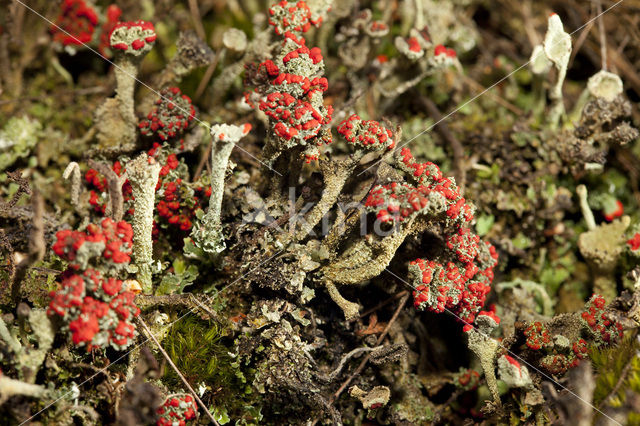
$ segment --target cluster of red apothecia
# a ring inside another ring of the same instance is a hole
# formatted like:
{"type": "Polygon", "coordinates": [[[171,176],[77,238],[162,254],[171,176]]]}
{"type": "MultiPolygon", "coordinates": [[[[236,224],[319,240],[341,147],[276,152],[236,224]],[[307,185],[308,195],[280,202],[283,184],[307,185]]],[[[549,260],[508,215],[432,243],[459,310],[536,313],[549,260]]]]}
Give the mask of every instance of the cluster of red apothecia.
{"type": "Polygon", "coordinates": [[[545,354],[540,360],[539,365],[549,373],[558,375],[563,374],[570,368],[577,366],[580,360],[587,356],[587,342],[583,339],[579,339],[572,344],[571,348],[558,347],[554,342],[550,332],[546,326],[539,321],[535,321],[527,326],[524,332],[526,339],[526,346],[533,351],[539,351],[545,354]]]}
{"type": "Polygon", "coordinates": [[[111,28],[109,35],[109,46],[113,49],[123,51],[138,51],[147,47],[151,48],[156,41],[157,37],[153,23],[141,20],[136,21],[126,22],[119,22],[111,28]],[[114,33],[131,34],[137,35],[126,42],[121,39],[123,38],[118,37],[118,41],[114,41],[113,37],[114,33]]]}
{"type": "Polygon", "coordinates": [[[567,341],[563,336],[552,337],[551,333],[544,323],[538,321],[532,322],[524,330],[525,342],[526,346],[540,357],[538,364],[541,368],[551,374],[562,375],[569,369],[578,365],[580,361],[588,357],[588,341],[596,347],[604,346],[616,343],[623,335],[623,328],[621,324],[611,319],[605,311],[606,302],[602,296],[594,294],[587,303],[584,310],[581,314],[582,325],[586,331],[583,335],[587,340],[580,338],[572,342],[567,341]],[[565,343],[559,343],[562,339],[565,343]]]}
{"type": "Polygon", "coordinates": [[[454,231],[445,240],[454,260],[443,264],[433,260],[417,259],[410,263],[409,270],[415,287],[414,296],[414,306],[419,309],[428,309],[435,312],[442,312],[446,309],[457,315],[465,322],[472,323],[476,314],[483,306],[493,278],[493,269],[497,262],[497,252],[491,244],[482,241],[467,227],[473,219],[473,208],[466,203],[454,181],[443,176],[438,166],[432,163],[416,163],[409,149],[403,148],[400,154],[400,163],[403,168],[417,184],[393,182],[385,185],[378,185],[371,190],[364,206],[374,213],[380,222],[401,224],[421,214],[442,215],[443,220],[454,227],[454,231]]]}
{"type": "Polygon", "coordinates": [[[276,34],[282,35],[288,31],[303,32],[307,32],[311,25],[319,26],[322,21],[321,17],[315,20],[313,19],[311,11],[305,1],[291,2],[283,0],[273,5],[269,10],[269,24],[273,26],[276,34]]]}
{"type": "Polygon", "coordinates": [[[527,338],[526,340],[526,344],[530,349],[535,350],[539,350],[544,347],[549,347],[553,345],[551,334],[545,325],[538,321],[532,323],[525,329],[524,334],[527,338]]]}
{"type": "MultiPolygon", "coordinates": [[[[147,154],[161,164],[160,176],[156,188],[156,210],[158,214],[158,221],[154,221],[153,235],[156,239],[159,234],[158,226],[164,226],[179,230],[186,234],[191,230],[196,210],[205,207],[211,192],[211,188],[198,186],[193,188],[186,183],[186,169],[180,167],[180,162],[173,146],[183,147],[182,135],[194,118],[195,111],[190,99],[176,87],[170,87],[161,91],[161,96],[148,116],[140,122],[139,127],[144,135],[155,136],[162,140],[164,144],[154,142],[147,154]]],[[[106,209],[107,179],[94,169],[89,169],[84,175],[90,189],[89,202],[97,213],[104,215],[106,209]]],[[[122,187],[126,215],[130,216],[134,214],[133,203],[134,199],[128,179],[122,187]]],[[[121,161],[115,161],[111,168],[120,177],[125,171],[121,161]]]]}
{"type": "Polygon", "coordinates": [[[477,388],[480,382],[480,374],[476,371],[472,369],[464,369],[464,368],[454,375],[454,383],[458,386],[467,391],[473,390],[477,388]]]}
{"type": "MultiPolygon", "coordinates": [[[[191,230],[196,210],[206,207],[212,188],[199,186],[192,188],[181,178],[182,171],[179,167],[180,163],[175,153],[169,153],[169,147],[154,143],[152,149],[148,151],[148,155],[152,157],[162,165],[158,182],[156,186],[156,211],[158,215],[158,220],[154,221],[153,234],[155,239],[159,234],[158,227],[168,227],[182,231],[185,235],[191,230]]],[[[94,169],[90,169],[85,173],[85,178],[90,188],[90,203],[98,213],[104,214],[106,207],[107,180],[94,169]]],[[[134,213],[133,203],[134,199],[129,181],[127,179],[122,188],[124,201],[126,208],[126,217],[131,217],[134,213]]],[[[117,175],[121,176],[125,170],[120,161],[115,161],[112,168],[117,175]]]]}
{"type": "Polygon", "coordinates": [[[108,56],[108,49],[110,46],[109,37],[113,29],[117,25],[122,14],[122,10],[117,5],[113,4],[108,6],[104,17],[100,17],[99,12],[84,0],[64,0],[60,6],[60,11],[54,23],[50,28],[50,32],[54,41],[64,46],[80,46],[89,43],[93,40],[94,33],[99,29],[100,32],[98,50],[103,55],[108,56]]]}
{"type": "MultiPolygon", "coordinates": [[[[148,113],[147,117],[139,122],[138,126],[142,135],[158,138],[164,142],[175,138],[187,129],[195,117],[195,109],[190,98],[186,95],[182,94],[179,88],[175,87],[170,87],[162,90],[152,110],[148,113]]],[[[179,139],[180,146],[183,150],[183,140],[179,139]]]]}
{"type": "Polygon", "coordinates": [[[605,299],[600,295],[594,294],[585,306],[585,310],[581,315],[582,320],[594,337],[597,345],[603,345],[615,343],[618,339],[622,338],[623,332],[623,326],[618,322],[612,319],[604,310],[606,303],[605,299]]]}
{"type": "Polygon", "coordinates": [[[62,275],[59,290],[50,292],[51,300],[48,311],[49,316],[58,316],[63,320],[64,326],[70,333],[73,344],[77,346],[86,346],[87,351],[97,347],[103,348],[109,346],[121,350],[132,344],[137,332],[133,320],[140,312],[134,301],[135,295],[124,281],[118,278],[130,261],[133,232],[131,227],[125,220],[117,223],[106,217],[99,225],[93,224],[88,225],[85,231],[63,230],[57,232],[53,250],[59,256],[70,263],[62,275]]]}
{"type": "Polygon", "coordinates": [[[373,149],[393,149],[395,145],[392,131],[382,126],[379,122],[372,120],[362,120],[358,115],[353,114],[339,124],[337,130],[348,142],[360,148],[373,149]]]}
{"type": "Polygon", "coordinates": [[[189,422],[196,419],[198,409],[196,403],[191,395],[173,395],[175,396],[170,396],[156,412],[159,416],[156,425],[159,426],[185,426],[189,422]]]}
{"type": "MultiPolygon", "coordinates": [[[[274,28],[277,35],[283,35],[282,52],[275,60],[267,60],[261,63],[258,68],[270,80],[267,87],[255,88],[255,92],[263,91],[259,107],[270,119],[273,132],[281,141],[283,148],[291,148],[295,146],[306,146],[305,159],[309,162],[318,158],[318,147],[331,142],[330,132],[323,131],[330,122],[333,110],[332,106],[325,107],[323,103],[323,94],[328,88],[327,79],[321,76],[324,66],[323,59],[320,49],[316,47],[308,48],[302,34],[308,30],[311,24],[318,26],[322,21],[321,17],[314,19],[311,11],[304,1],[293,2],[281,1],[270,8],[269,22],[274,28]]],[[[249,105],[254,106],[248,93],[244,95],[249,105]]]]}

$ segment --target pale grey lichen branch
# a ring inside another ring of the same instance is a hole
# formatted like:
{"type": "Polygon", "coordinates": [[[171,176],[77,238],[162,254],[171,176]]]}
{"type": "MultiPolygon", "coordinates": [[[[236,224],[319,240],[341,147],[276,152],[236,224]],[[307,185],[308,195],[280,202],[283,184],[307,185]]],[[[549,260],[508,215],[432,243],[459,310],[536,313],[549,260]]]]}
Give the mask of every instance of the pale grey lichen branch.
{"type": "Polygon", "coordinates": [[[517,360],[507,355],[502,355],[497,362],[500,379],[510,388],[516,388],[533,389],[533,383],[528,370],[525,366],[520,364],[517,360]]]}
{"type": "MultiPolygon", "coordinates": [[[[17,380],[4,376],[0,376],[0,399],[7,398],[16,395],[21,395],[39,398],[44,396],[47,391],[43,386],[32,384],[17,380]]],[[[0,403],[2,403],[1,399],[0,403]]]]}
{"type": "Polygon", "coordinates": [[[594,216],[588,203],[588,198],[586,186],[581,184],[576,187],[576,191],[579,198],[579,202],[583,216],[589,230],[596,230],[596,224],[594,216]]]}
{"type": "Polygon", "coordinates": [[[20,343],[10,332],[4,321],[0,318],[0,339],[6,343],[12,352],[17,353],[21,350],[22,347],[20,343]]]}
{"type": "MultiPolygon", "coordinates": [[[[19,375],[26,383],[15,381],[9,379],[3,383],[9,389],[14,389],[13,386],[20,389],[35,389],[31,386],[21,386],[35,382],[37,374],[52,346],[55,336],[55,332],[52,324],[44,309],[30,309],[26,307],[27,312],[24,315],[27,319],[32,332],[29,336],[38,344],[35,346],[30,345],[26,340],[21,343],[15,334],[11,332],[1,317],[0,320],[0,340],[6,343],[8,348],[13,354],[16,364],[22,366],[19,370],[19,375]]],[[[0,396],[5,395],[0,388],[0,396]]]]}
{"type": "Polygon", "coordinates": [[[136,22],[121,22],[116,25],[109,36],[109,43],[111,48],[115,53],[115,65],[114,69],[116,80],[116,98],[118,102],[121,115],[129,130],[127,136],[135,139],[135,128],[137,121],[134,109],[134,93],[139,64],[144,57],[152,48],[157,38],[152,24],[144,21],[136,22]]]}
{"type": "Polygon", "coordinates": [[[231,153],[236,143],[250,131],[251,127],[248,123],[242,126],[221,124],[211,126],[211,133],[213,140],[211,158],[212,163],[211,174],[211,193],[208,210],[201,220],[195,222],[191,235],[192,240],[196,247],[209,254],[215,256],[222,252],[226,247],[222,231],[221,214],[224,191],[224,180],[231,153]]]}
{"type": "Polygon", "coordinates": [[[499,325],[491,316],[479,314],[475,322],[476,327],[469,329],[466,333],[468,337],[468,346],[476,355],[479,359],[485,375],[486,382],[495,403],[500,404],[500,399],[495,371],[495,366],[498,349],[500,345],[498,341],[490,336],[491,331],[499,325]]]}
{"type": "Polygon", "coordinates": [[[565,112],[562,94],[562,88],[571,55],[572,49],[571,37],[564,29],[560,17],[554,13],[548,18],[548,29],[543,44],[544,51],[549,60],[553,63],[557,70],[557,78],[555,83],[552,87],[549,96],[553,103],[551,109],[549,116],[549,122],[552,127],[556,127],[560,119],[565,112]]]}
{"type": "Polygon", "coordinates": [[[152,271],[152,252],[153,248],[152,237],[152,231],[154,216],[155,190],[158,180],[161,167],[154,159],[143,153],[126,165],[134,199],[133,236],[133,253],[137,270],[137,279],[146,295],[152,292],[152,283],[151,279],[152,271]]]}
{"type": "Polygon", "coordinates": [[[71,188],[70,192],[71,200],[72,205],[77,205],[79,196],[81,180],[80,171],[78,163],[72,160],[68,165],[63,173],[63,179],[67,180],[71,179],[71,188]]]}

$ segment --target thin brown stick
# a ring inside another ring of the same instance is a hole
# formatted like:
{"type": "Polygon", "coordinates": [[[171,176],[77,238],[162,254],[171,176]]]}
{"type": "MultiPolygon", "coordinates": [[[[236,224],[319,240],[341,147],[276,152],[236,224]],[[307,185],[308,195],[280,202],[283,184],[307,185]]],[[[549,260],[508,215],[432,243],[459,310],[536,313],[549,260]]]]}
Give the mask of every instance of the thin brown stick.
{"type": "Polygon", "coordinates": [[[194,182],[198,180],[211,154],[212,148],[212,142],[209,142],[209,143],[198,164],[192,180],[194,182]]]}
{"type": "Polygon", "coordinates": [[[110,167],[103,163],[97,162],[89,158],[88,162],[89,166],[95,169],[107,179],[111,204],[111,210],[110,215],[113,220],[117,222],[123,219],[124,212],[124,200],[122,192],[122,186],[126,179],[126,174],[122,176],[118,176],[110,167]]]}
{"type": "Polygon", "coordinates": [[[150,295],[139,293],[136,298],[136,304],[143,312],[150,309],[155,309],[161,307],[167,307],[184,306],[190,308],[195,308],[192,297],[190,293],[162,295],[160,296],[150,295]]]}
{"type": "Polygon", "coordinates": [[[212,63],[208,67],[203,76],[199,84],[193,97],[193,100],[196,101],[201,97],[216,69],[219,62],[227,49],[223,48],[218,51],[212,63]]]}
{"type": "Polygon", "coordinates": [[[197,34],[202,40],[206,40],[206,34],[203,26],[202,19],[197,0],[188,0],[190,11],[195,28],[197,34]]]}
{"type": "Polygon", "coordinates": [[[534,23],[532,17],[531,5],[531,1],[526,1],[521,4],[520,11],[523,21],[523,25],[530,44],[532,48],[542,42],[539,35],[535,28],[534,23]]]}
{"type": "Polygon", "coordinates": [[[444,404],[441,404],[439,408],[433,413],[432,418],[434,422],[438,422],[442,413],[446,408],[450,407],[453,402],[454,402],[465,390],[461,388],[453,392],[452,394],[444,404]]]}
{"type": "Polygon", "coordinates": [[[381,308],[385,306],[395,300],[406,295],[407,292],[408,291],[404,290],[394,295],[370,309],[364,312],[357,317],[350,320],[347,322],[352,322],[364,317],[369,314],[376,311],[381,308]]]}
{"type": "Polygon", "coordinates": [[[463,77],[465,83],[471,85],[472,89],[479,93],[483,92],[501,106],[507,109],[513,113],[519,116],[524,114],[524,111],[520,108],[504,99],[504,98],[496,94],[491,90],[487,91],[485,87],[470,77],[465,75],[463,77]]]}
{"type": "MultiPolygon", "coordinates": [[[[329,407],[331,407],[333,403],[340,395],[348,385],[364,368],[371,357],[372,352],[369,352],[356,369],[330,398],[329,403],[329,407]]],[[[402,299],[392,317],[384,330],[376,341],[376,346],[379,346],[386,336],[394,322],[396,321],[409,296],[408,292],[402,299]]],[[[317,419],[312,422],[311,426],[317,425],[317,419]]]]}
{"type": "Polygon", "coordinates": [[[462,192],[466,181],[466,168],[464,164],[464,149],[461,143],[451,132],[445,122],[441,113],[435,103],[430,99],[423,96],[416,97],[422,105],[427,111],[429,115],[436,121],[435,129],[447,143],[451,146],[453,153],[454,174],[456,181],[462,192]]]}
{"type": "MultiPolygon", "coordinates": [[[[598,21],[599,33],[600,36],[601,52],[602,70],[607,70],[607,52],[606,33],[604,25],[604,17],[600,17],[597,21],[598,21]]],[[[597,16],[602,15],[602,5],[601,0],[596,0],[597,8],[597,16]]]]}
{"type": "Polygon", "coordinates": [[[586,40],[595,22],[590,21],[585,28],[580,34],[576,41],[572,50],[570,59],[568,67],[570,70],[576,57],[582,46],[586,40]]]}
{"type": "MultiPolygon", "coordinates": [[[[356,369],[332,396],[329,403],[333,403],[340,395],[349,384],[364,368],[371,357],[371,353],[369,353],[362,361],[356,369]]],[[[384,339],[388,333],[391,327],[398,317],[401,311],[409,297],[408,292],[402,299],[392,317],[384,330],[379,337],[376,342],[376,346],[379,346],[384,339]]]]}
{"type": "Polygon", "coordinates": [[[159,350],[165,358],[170,366],[171,366],[201,407],[206,413],[209,418],[215,425],[219,426],[219,423],[215,419],[206,406],[193,389],[186,379],[182,374],[158,341],[141,317],[137,317],[138,321],[142,326],[145,330],[148,335],[154,342],[157,346],[159,350]]]}
{"type": "Polygon", "coordinates": [[[15,206],[18,202],[23,194],[31,195],[31,188],[28,180],[22,177],[22,171],[16,171],[14,172],[7,172],[7,177],[12,181],[19,185],[18,189],[10,201],[6,204],[5,208],[11,208],[15,206]]]}

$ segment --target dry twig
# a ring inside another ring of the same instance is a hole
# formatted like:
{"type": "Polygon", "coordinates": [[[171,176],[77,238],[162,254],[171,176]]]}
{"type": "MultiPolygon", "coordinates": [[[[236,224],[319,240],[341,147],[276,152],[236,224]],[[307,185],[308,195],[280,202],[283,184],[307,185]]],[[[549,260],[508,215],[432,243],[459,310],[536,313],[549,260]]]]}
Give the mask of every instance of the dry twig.
{"type": "MultiPolygon", "coordinates": [[[[359,374],[361,373],[371,356],[370,352],[362,361],[356,369],[347,379],[333,395],[330,401],[331,403],[336,400],[353,379],[359,374]]],[[[394,314],[388,323],[385,329],[382,333],[378,338],[376,342],[376,346],[379,346],[386,336],[394,322],[396,321],[401,311],[409,297],[409,294],[406,294],[401,300],[394,314]]]]}
{"type": "Polygon", "coordinates": [[[442,115],[434,102],[428,98],[423,96],[418,96],[417,98],[421,105],[426,109],[428,113],[436,122],[435,129],[447,143],[451,146],[453,153],[454,174],[456,181],[462,193],[463,193],[466,180],[466,168],[464,164],[464,148],[458,139],[452,134],[445,122],[442,115]]]}
{"type": "Polygon", "coordinates": [[[89,158],[88,162],[89,166],[95,169],[106,178],[109,190],[110,204],[110,210],[109,214],[114,221],[119,222],[122,218],[124,214],[123,206],[124,202],[122,191],[122,186],[127,178],[126,173],[119,177],[110,167],[103,163],[97,162],[89,158]]]}

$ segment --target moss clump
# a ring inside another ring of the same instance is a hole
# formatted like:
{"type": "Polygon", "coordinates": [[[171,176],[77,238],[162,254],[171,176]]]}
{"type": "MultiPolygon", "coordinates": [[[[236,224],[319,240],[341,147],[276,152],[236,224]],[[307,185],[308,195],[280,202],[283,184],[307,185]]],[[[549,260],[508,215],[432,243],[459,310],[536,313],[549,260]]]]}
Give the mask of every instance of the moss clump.
{"type": "MultiPolygon", "coordinates": [[[[251,398],[250,381],[245,376],[246,372],[241,371],[240,367],[228,351],[232,346],[230,342],[225,342],[224,338],[227,334],[223,326],[217,322],[204,320],[192,316],[185,318],[174,325],[163,341],[163,346],[180,371],[191,385],[197,390],[202,384],[208,388],[203,397],[205,403],[213,405],[219,410],[224,410],[234,418],[243,417],[244,412],[256,403],[251,398]]],[[[162,381],[172,390],[183,388],[184,385],[173,369],[167,368],[162,381]]]]}
{"type": "MultiPolygon", "coordinates": [[[[614,347],[592,350],[591,355],[592,362],[598,374],[594,394],[594,406],[599,407],[604,403],[613,407],[625,406],[627,390],[637,394],[640,390],[640,358],[638,354],[640,350],[640,345],[635,337],[628,337],[618,345],[614,347]],[[606,401],[623,374],[625,376],[616,393],[606,401]]],[[[640,420],[640,413],[631,413],[628,418],[629,424],[638,424],[640,420]]]]}

